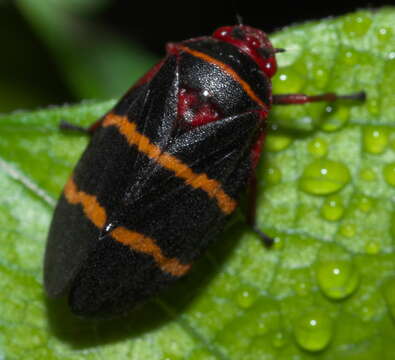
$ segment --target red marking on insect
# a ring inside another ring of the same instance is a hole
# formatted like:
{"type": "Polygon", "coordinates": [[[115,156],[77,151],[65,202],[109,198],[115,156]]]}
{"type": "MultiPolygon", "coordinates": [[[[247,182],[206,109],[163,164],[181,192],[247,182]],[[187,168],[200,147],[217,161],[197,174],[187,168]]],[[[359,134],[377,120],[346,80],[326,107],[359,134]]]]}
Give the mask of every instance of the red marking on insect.
{"type": "Polygon", "coordinates": [[[144,75],[132,86],[131,90],[140,86],[146,83],[147,83],[155,76],[162,66],[165,60],[165,58],[164,58],[153,66],[148,72],[144,75]]]}
{"type": "Polygon", "coordinates": [[[255,61],[261,70],[270,78],[274,76],[277,70],[277,66],[275,56],[276,51],[265,33],[261,30],[244,25],[238,25],[234,26],[224,26],[217,29],[213,34],[214,38],[227,42],[236,46],[239,50],[247,55],[255,61]]]}
{"type": "Polygon", "coordinates": [[[259,136],[257,140],[253,146],[251,150],[251,163],[252,169],[256,169],[257,166],[259,162],[262,152],[262,150],[266,134],[265,132],[262,132],[259,136]]]}
{"type": "Polygon", "coordinates": [[[179,119],[189,125],[194,127],[203,125],[217,120],[221,118],[221,116],[215,105],[210,102],[208,98],[208,94],[202,93],[201,95],[198,91],[190,89],[181,88],[178,95],[178,115],[179,119]]]}

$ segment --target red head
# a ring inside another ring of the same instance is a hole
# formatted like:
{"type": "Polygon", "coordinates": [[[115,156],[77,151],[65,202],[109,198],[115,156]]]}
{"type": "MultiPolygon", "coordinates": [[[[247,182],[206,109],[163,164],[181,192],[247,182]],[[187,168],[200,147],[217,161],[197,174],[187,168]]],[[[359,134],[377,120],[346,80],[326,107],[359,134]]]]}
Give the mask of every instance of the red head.
{"type": "Polygon", "coordinates": [[[224,26],[217,29],[213,34],[214,38],[227,42],[237,47],[242,52],[252,58],[266,75],[271,78],[276,73],[277,67],[275,56],[276,51],[273,47],[266,34],[262,31],[246,25],[236,25],[234,26],[224,26]]]}

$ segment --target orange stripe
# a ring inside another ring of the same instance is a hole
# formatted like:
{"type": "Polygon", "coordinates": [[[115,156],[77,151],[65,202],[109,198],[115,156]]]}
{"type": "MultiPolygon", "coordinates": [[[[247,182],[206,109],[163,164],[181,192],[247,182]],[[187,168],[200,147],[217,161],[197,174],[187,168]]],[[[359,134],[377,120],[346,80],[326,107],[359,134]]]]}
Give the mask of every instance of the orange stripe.
{"type": "Polygon", "coordinates": [[[209,197],[216,199],[219,207],[225,214],[229,214],[233,212],[238,204],[234,200],[223,191],[219,182],[213,179],[208,178],[206,174],[199,174],[195,173],[184,163],[174,156],[166,152],[162,152],[160,148],[150,142],[149,138],[137,131],[135,123],[129,121],[127,117],[109,113],[103,121],[103,127],[114,125],[118,127],[119,130],[126,139],[130,145],[136,146],[138,150],[146,155],[168,170],[173,171],[176,176],[184,180],[189,185],[197,189],[201,189],[207,193],[209,197]]]}
{"type": "Polygon", "coordinates": [[[263,108],[267,108],[267,105],[257,96],[248,83],[239,76],[236,71],[234,71],[231,67],[220,61],[202,52],[188,48],[188,47],[179,45],[180,50],[184,51],[196,57],[215,65],[227,73],[237,82],[238,82],[251,99],[252,99],[263,108]]]}
{"type": "Polygon", "coordinates": [[[123,227],[118,227],[111,232],[111,236],[119,242],[137,251],[147,254],[151,255],[162,270],[171,274],[175,276],[181,276],[187,272],[188,272],[191,266],[190,264],[186,265],[182,264],[175,258],[169,258],[163,255],[160,247],[156,244],[154,240],[139,233],[130,230],[123,227]]]}
{"type": "Polygon", "coordinates": [[[64,194],[67,200],[72,204],[81,204],[83,208],[85,214],[92,222],[96,227],[101,228],[105,226],[107,220],[107,216],[105,210],[98,202],[95,196],[86,193],[82,191],[78,191],[77,187],[72,177],[70,177],[64,189],[64,194]]]}
{"type": "MultiPolygon", "coordinates": [[[[117,227],[111,232],[111,236],[116,240],[136,251],[152,255],[157,264],[162,270],[175,276],[180,276],[184,274],[190,269],[191,265],[182,264],[175,258],[168,258],[162,254],[160,247],[156,245],[154,240],[139,233],[127,229],[123,227],[117,227]]],[[[69,203],[74,204],[81,204],[85,214],[94,225],[100,229],[105,227],[107,220],[106,210],[98,203],[97,198],[82,191],[79,191],[72,177],[69,178],[64,190],[64,194],[69,203]]]]}

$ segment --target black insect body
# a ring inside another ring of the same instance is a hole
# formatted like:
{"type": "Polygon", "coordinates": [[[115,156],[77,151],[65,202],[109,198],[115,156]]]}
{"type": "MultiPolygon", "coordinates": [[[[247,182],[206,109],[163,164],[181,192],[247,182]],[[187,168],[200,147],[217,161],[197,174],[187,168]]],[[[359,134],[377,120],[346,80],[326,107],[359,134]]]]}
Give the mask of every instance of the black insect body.
{"type": "MultiPolygon", "coordinates": [[[[123,314],[187,273],[194,262],[210,244],[214,242],[237,206],[239,195],[254,176],[254,172],[261,150],[266,118],[272,104],[306,103],[312,101],[332,101],[339,97],[331,94],[310,97],[301,94],[271,96],[271,78],[276,72],[275,53],[282,50],[273,48],[265,33],[245,25],[219,28],[211,37],[202,37],[168,45],[166,57],[133,86],[112,110],[90,128],[91,140],[65,187],[55,211],[49,234],[45,258],[45,288],[50,298],[68,295],[70,308],[76,314],[88,317],[103,317],[123,314]]],[[[363,98],[363,93],[345,96],[354,99],[363,98]]],[[[248,221],[253,225],[253,210],[248,221]]]]}

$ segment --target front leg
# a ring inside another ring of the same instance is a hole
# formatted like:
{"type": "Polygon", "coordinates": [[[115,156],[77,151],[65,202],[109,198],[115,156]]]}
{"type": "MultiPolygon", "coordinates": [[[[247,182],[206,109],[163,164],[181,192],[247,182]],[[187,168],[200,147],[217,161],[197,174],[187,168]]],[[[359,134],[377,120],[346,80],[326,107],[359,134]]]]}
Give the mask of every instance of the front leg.
{"type": "Polygon", "coordinates": [[[64,131],[69,131],[83,133],[81,134],[92,136],[96,130],[98,130],[101,126],[104,118],[101,118],[95,122],[90,126],[87,128],[70,123],[64,120],[61,120],[59,124],[59,128],[64,131]]]}
{"type": "Polygon", "coordinates": [[[249,182],[249,185],[247,191],[247,210],[246,219],[247,225],[249,225],[254,232],[260,237],[266,247],[268,248],[272,247],[274,243],[274,239],[267,235],[258,228],[256,224],[256,208],[257,186],[257,179],[256,174],[254,169],[251,175],[249,182]]]}
{"type": "Polygon", "coordinates": [[[310,96],[303,94],[285,94],[273,95],[273,104],[276,105],[307,104],[306,103],[326,101],[327,102],[331,102],[339,100],[345,100],[366,101],[366,93],[363,91],[359,92],[345,95],[338,95],[334,93],[328,93],[317,95],[310,96]]]}

